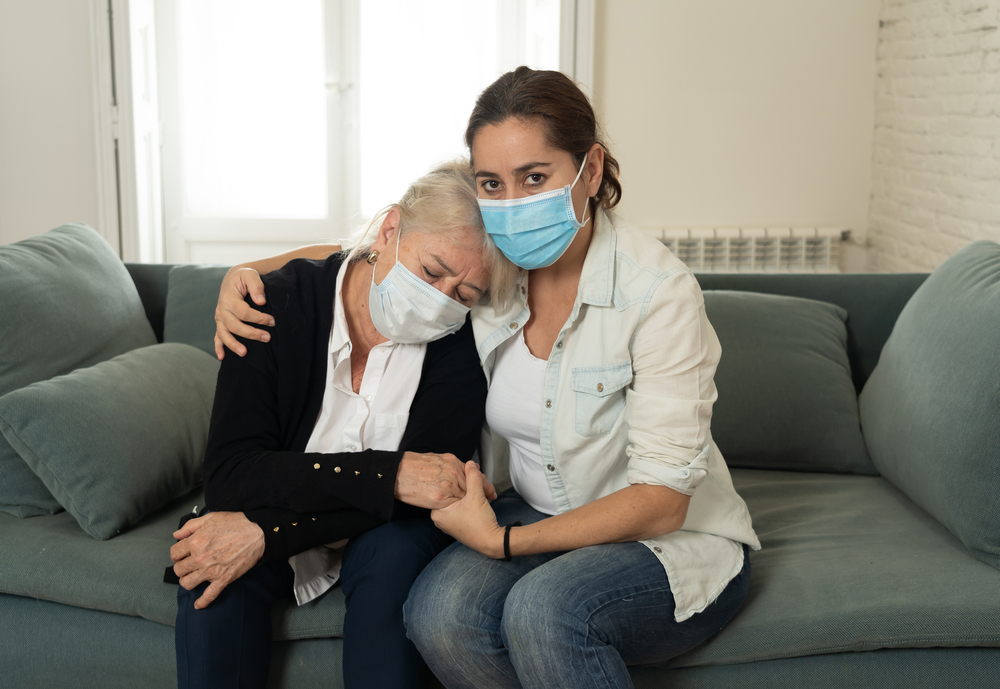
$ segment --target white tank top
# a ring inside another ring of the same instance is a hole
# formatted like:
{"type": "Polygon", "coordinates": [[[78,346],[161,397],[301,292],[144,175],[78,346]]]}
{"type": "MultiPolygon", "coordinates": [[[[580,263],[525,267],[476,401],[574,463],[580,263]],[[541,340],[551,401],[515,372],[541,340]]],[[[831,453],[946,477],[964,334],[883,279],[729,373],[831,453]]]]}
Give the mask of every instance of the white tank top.
{"type": "Polygon", "coordinates": [[[514,488],[531,507],[543,513],[553,515],[557,513],[548,485],[541,459],[540,442],[540,425],[545,367],[547,362],[532,355],[527,347],[521,330],[517,336],[510,338],[498,348],[486,405],[486,418],[490,428],[508,441],[510,450],[510,475],[514,488]]]}

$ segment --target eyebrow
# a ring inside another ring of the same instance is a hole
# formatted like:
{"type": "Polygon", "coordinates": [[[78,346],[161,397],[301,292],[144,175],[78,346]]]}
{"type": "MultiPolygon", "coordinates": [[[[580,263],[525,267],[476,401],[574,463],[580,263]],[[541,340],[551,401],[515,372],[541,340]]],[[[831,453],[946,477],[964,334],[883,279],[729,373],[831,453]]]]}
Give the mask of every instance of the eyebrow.
{"type": "MultiPolygon", "coordinates": [[[[549,167],[553,164],[550,162],[530,162],[513,170],[513,174],[517,176],[539,167],[549,167]]],[[[500,177],[497,173],[486,171],[478,171],[474,173],[476,178],[485,177],[500,177]]]]}
{"type": "MultiPolygon", "coordinates": [[[[431,253],[431,257],[436,260],[440,267],[449,274],[453,276],[457,273],[453,270],[438,256],[431,253]]],[[[475,290],[480,295],[486,294],[483,290],[471,283],[463,281],[461,284],[475,290]]]]}

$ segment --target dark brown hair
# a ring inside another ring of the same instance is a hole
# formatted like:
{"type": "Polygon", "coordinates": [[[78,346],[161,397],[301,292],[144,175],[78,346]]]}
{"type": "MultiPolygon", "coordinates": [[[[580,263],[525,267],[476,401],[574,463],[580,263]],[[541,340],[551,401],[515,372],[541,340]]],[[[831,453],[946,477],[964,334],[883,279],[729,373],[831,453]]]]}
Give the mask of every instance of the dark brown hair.
{"type": "Polygon", "coordinates": [[[596,142],[604,148],[604,165],[602,182],[594,201],[608,210],[621,200],[622,189],[618,178],[620,166],[606,146],[598,137],[599,132],[595,114],[589,100],[570,78],[557,71],[534,70],[523,65],[501,76],[481,93],[470,117],[465,136],[466,143],[471,153],[474,138],[480,129],[487,125],[498,125],[512,117],[543,123],[547,143],[554,148],[570,153],[578,165],[582,164],[585,155],[596,142]]]}

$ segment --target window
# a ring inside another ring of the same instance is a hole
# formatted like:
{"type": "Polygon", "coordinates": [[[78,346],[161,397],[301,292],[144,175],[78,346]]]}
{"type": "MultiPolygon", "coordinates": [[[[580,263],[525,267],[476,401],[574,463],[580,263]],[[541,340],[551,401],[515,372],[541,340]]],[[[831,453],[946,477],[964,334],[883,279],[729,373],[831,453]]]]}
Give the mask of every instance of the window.
{"type": "Polygon", "coordinates": [[[402,194],[409,182],[439,161],[465,154],[462,134],[476,95],[500,74],[520,64],[569,72],[581,53],[579,42],[579,0],[267,0],[165,0],[155,3],[155,29],[163,173],[165,261],[234,263],[310,243],[336,240],[402,194]]]}

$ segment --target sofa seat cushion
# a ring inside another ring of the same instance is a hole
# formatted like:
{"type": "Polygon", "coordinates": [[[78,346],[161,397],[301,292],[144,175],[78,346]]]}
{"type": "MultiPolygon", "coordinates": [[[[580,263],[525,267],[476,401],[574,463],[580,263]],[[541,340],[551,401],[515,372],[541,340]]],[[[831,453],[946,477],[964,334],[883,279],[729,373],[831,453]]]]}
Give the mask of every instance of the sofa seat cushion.
{"type": "Polygon", "coordinates": [[[966,647],[1000,647],[1000,572],[972,557],[958,539],[882,477],[732,469],[734,485],[749,507],[762,549],[751,554],[751,585],[744,606],[718,635],[699,648],[675,659],[670,666],[681,667],[736,663],[885,648],[966,647]]]}
{"type": "MultiPolygon", "coordinates": [[[[107,541],[96,541],[82,530],[72,516],[66,512],[24,520],[0,512],[0,593],[31,597],[79,607],[143,618],[173,627],[176,614],[176,585],[163,583],[164,568],[170,565],[169,550],[174,541],[171,536],[181,516],[204,503],[203,493],[196,491],[146,519],[128,532],[107,541]]],[[[342,636],[344,611],[343,595],[339,586],[308,605],[296,607],[291,596],[275,606],[273,635],[276,640],[337,637],[342,636]]]]}

